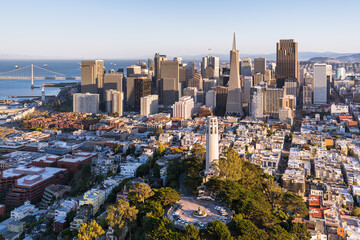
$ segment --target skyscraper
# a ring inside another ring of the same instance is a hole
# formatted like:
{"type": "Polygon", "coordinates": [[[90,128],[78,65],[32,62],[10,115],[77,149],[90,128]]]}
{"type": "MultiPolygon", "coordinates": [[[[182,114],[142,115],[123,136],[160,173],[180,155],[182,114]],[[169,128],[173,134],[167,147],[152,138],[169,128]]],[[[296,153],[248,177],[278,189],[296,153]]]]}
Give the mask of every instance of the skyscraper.
{"type": "Polygon", "coordinates": [[[219,57],[211,56],[205,56],[207,57],[203,57],[201,65],[201,73],[203,78],[214,78],[218,79],[219,77],[220,70],[219,67],[219,57]]]}
{"type": "Polygon", "coordinates": [[[327,81],[326,64],[314,64],[314,98],[313,100],[314,104],[326,104],[327,102],[327,81]]]}
{"type": "Polygon", "coordinates": [[[236,48],[236,43],[235,34],[234,32],[233,46],[231,51],[230,52],[230,75],[228,92],[226,108],[226,114],[234,115],[243,116],[242,99],[241,85],[240,81],[239,66],[239,52],[236,48]]]}
{"type": "Polygon", "coordinates": [[[178,101],[181,95],[181,85],[179,81],[179,71],[179,62],[177,61],[162,61],[161,64],[161,71],[160,75],[161,79],[161,84],[159,84],[160,99],[163,105],[170,106],[172,105],[177,101],[178,101]]]}
{"type": "Polygon", "coordinates": [[[218,124],[217,117],[211,116],[210,115],[207,119],[206,140],[206,161],[205,176],[211,174],[213,165],[218,161],[219,157],[219,149],[218,140],[219,142],[218,135],[218,124]]]}
{"type": "Polygon", "coordinates": [[[188,85],[186,86],[191,87],[195,87],[199,90],[203,90],[203,79],[201,75],[202,74],[197,73],[194,73],[190,79],[189,78],[188,85]]]}
{"type": "Polygon", "coordinates": [[[123,92],[123,80],[124,74],[122,73],[106,73],[104,76],[104,86],[103,84],[104,91],[111,89],[117,90],[118,91],[123,92]]]}
{"type": "Polygon", "coordinates": [[[160,78],[161,67],[161,63],[162,61],[166,61],[167,59],[166,55],[160,55],[158,52],[157,54],[156,52],[154,61],[155,73],[155,80],[159,80],[161,77],[160,78]]]}
{"type": "Polygon", "coordinates": [[[257,73],[265,74],[266,68],[266,58],[254,58],[254,76],[257,73]]]}
{"type": "Polygon", "coordinates": [[[265,107],[265,113],[269,115],[270,117],[277,118],[279,117],[280,101],[281,98],[283,98],[283,89],[281,88],[275,88],[267,87],[265,93],[265,101],[264,99],[265,107]]]}
{"type": "Polygon", "coordinates": [[[126,86],[126,105],[128,110],[140,111],[140,98],[151,94],[151,82],[150,77],[149,79],[147,75],[142,75],[138,74],[136,75],[132,75],[127,77],[126,86]]]}
{"type": "Polygon", "coordinates": [[[85,60],[81,62],[81,93],[87,93],[85,92],[91,93],[98,94],[96,93],[102,94],[103,82],[104,69],[104,65],[103,60],[85,60]]]}
{"type": "Polygon", "coordinates": [[[251,59],[249,58],[244,58],[242,59],[241,60],[241,69],[240,74],[244,76],[252,76],[252,66],[251,59]]]}
{"type": "Polygon", "coordinates": [[[118,113],[119,117],[123,115],[123,104],[124,96],[123,92],[117,91],[118,90],[109,89],[111,90],[106,90],[105,94],[106,98],[106,111],[109,113],[118,113]]]}
{"type": "Polygon", "coordinates": [[[253,86],[255,87],[251,87],[250,94],[250,101],[249,114],[251,117],[258,118],[263,118],[264,110],[264,100],[265,88],[262,86],[253,86]]]}
{"type": "Polygon", "coordinates": [[[286,40],[281,40],[277,43],[276,60],[276,71],[277,87],[280,88],[284,86],[285,79],[294,79],[299,80],[299,73],[298,50],[298,43],[291,39],[286,40]]]}

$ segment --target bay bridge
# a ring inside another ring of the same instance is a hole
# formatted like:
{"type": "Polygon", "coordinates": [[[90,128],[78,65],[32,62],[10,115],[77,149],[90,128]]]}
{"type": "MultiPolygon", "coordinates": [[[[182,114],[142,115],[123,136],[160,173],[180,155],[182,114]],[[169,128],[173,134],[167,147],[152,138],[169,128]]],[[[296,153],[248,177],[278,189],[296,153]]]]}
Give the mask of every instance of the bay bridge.
{"type": "Polygon", "coordinates": [[[31,64],[31,65],[5,72],[1,72],[0,75],[0,79],[15,79],[13,80],[20,79],[31,79],[31,88],[35,88],[34,84],[34,80],[42,80],[46,79],[53,80],[79,80],[82,78],[75,76],[68,76],[64,74],[53,71],[31,64]]]}

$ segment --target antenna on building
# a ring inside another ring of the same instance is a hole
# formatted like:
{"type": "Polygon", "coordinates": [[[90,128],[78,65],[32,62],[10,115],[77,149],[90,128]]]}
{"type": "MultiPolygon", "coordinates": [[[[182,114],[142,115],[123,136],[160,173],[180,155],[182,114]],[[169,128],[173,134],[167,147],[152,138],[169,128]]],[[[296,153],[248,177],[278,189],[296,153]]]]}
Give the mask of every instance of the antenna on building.
{"type": "Polygon", "coordinates": [[[209,53],[209,56],[213,56],[212,49],[210,48],[208,49],[209,53]]]}

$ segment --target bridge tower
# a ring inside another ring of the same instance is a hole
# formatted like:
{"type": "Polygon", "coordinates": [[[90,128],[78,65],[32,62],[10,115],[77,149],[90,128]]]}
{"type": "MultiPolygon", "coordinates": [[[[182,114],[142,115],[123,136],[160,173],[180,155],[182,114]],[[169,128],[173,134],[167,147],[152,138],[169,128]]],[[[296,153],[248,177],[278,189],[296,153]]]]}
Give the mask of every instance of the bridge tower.
{"type": "Polygon", "coordinates": [[[33,64],[31,64],[31,89],[34,89],[34,82],[33,69],[33,64]]]}

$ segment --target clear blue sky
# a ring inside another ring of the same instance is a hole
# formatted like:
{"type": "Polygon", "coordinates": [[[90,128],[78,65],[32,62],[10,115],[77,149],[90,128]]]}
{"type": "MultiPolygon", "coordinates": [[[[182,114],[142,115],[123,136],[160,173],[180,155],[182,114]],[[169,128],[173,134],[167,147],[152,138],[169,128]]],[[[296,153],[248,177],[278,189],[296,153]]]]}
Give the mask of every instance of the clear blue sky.
{"type": "Polygon", "coordinates": [[[254,54],[275,52],[275,44],[280,39],[294,38],[299,44],[299,51],[331,52],[360,52],[359,10],[360,0],[265,0],[230,1],[226,0],[184,0],[180,1],[168,0],[58,0],[7,0],[0,3],[1,12],[0,17],[1,35],[0,56],[9,55],[58,58],[137,58],[151,56],[156,52],[173,56],[206,54],[211,47],[214,53],[228,53],[231,47],[233,31],[237,36],[237,45],[240,52],[254,54]]]}

